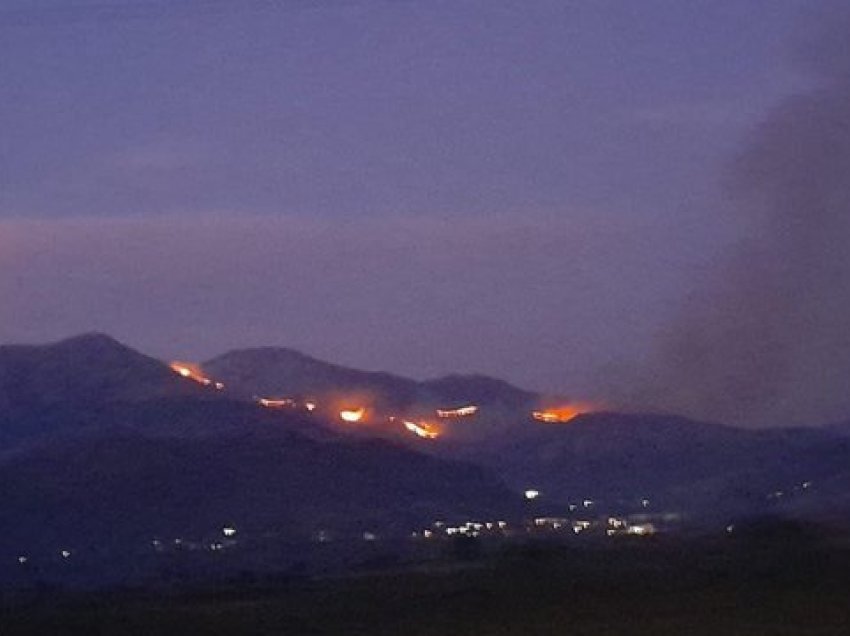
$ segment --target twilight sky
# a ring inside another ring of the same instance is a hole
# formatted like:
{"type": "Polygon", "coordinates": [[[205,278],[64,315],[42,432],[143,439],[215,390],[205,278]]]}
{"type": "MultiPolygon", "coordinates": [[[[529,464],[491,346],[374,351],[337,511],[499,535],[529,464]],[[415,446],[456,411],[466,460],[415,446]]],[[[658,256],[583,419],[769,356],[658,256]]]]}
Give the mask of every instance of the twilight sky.
{"type": "Polygon", "coordinates": [[[598,392],[609,369],[643,359],[696,284],[748,229],[723,213],[722,171],[754,126],[782,99],[806,87],[809,79],[791,58],[804,0],[583,0],[183,0],[4,0],[0,10],[0,342],[41,342],[91,330],[105,331],[154,356],[202,359],[235,347],[263,344],[291,346],[337,362],[425,377],[451,371],[492,373],[527,387],[577,394],[598,392]]]}

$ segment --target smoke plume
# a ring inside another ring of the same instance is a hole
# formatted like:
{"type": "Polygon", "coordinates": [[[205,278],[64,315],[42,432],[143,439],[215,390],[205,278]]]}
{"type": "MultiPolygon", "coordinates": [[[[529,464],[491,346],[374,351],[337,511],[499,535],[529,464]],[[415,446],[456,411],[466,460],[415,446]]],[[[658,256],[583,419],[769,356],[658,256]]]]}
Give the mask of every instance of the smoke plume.
{"type": "Polygon", "coordinates": [[[696,285],[681,314],[661,340],[658,362],[643,373],[649,387],[635,403],[717,420],[750,425],[812,424],[850,418],[850,159],[850,16],[845,12],[839,21],[831,14],[828,27],[807,40],[800,57],[813,81],[810,89],[785,101],[754,130],[740,154],[731,162],[728,178],[729,208],[746,232],[726,263],[719,264],[708,283],[696,285]]]}

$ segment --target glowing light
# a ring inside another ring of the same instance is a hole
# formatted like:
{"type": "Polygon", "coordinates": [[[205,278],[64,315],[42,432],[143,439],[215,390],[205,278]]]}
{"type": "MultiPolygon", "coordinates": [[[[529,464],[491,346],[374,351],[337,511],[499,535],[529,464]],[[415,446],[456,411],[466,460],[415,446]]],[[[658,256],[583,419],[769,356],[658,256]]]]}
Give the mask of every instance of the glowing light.
{"type": "Polygon", "coordinates": [[[631,535],[644,536],[653,535],[656,531],[656,527],[652,524],[648,523],[646,524],[630,525],[627,530],[627,533],[631,535]]]}
{"type": "Polygon", "coordinates": [[[26,556],[22,555],[20,556],[18,556],[17,560],[19,564],[23,564],[27,563],[28,559],[26,556]]]}
{"type": "Polygon", "coordinates": [[[62,557],[63,558],[68,559],[71,555],[72,554],[71,551],[67,550],[62,550],[61,549],[60,554],[62,557]]]}
{"type": "Polygon", "coordinates": [[[316,534],[316,541],[320,543],[326,543],[330,542],[332,538],[329,532],[325,530],[319,530],[316,534]]]}
{"type": "Polygon", "coordinates": [[[568,521],[564,518],[552,517],[539,517],[534,519],[534,525],[540,527],[548,526],[556,530],[561,528],[568,521]]]}
{"type": "Polygon", "coordinates": [[[305,402],[304,406],[305,406],[306,410],[311,412],[315,410],[317,406],[315,402],[305,402]]]}
{"type": "Polygon", "coordinates": [[[344,410],[340,411],[339,415],[342,420],[346,422],[354,423],[359,422],[365,417],[366,409],[361,407],[361,408],[354,410],[344,410]]]}
{"type": "Polygon", "coordinates": [[[533,489],[529,489],[524,492],[525,500],[534,500],[538,498],[542,494],[537,490],[533,489]]]}
{"type": "Polygon", "coordinates": [[[265,398],[258,398],[258,403],[264,407],[269,408],[281,408],[292,407],[295,405],[295,401],[290,398],[273,399],[265,398]]]}
{"type": "Polygon", "coordinates": [[[234,527],[230,526],[225,526],[222,530],[223,535],[227,537],[231,537],[235,535],[237,531],[234,527]]]}
{"type": "Polygon", "coordinates": [[[577,534],[589,529],[591,526],[591,522],[586,520],[577,520],[572,525],[574,533],[577,534]]]}
{"type": "Polygon", "coordinates": [[[533,419],[545,423],[565,423],[570,421],[579,415],[596,410],[591,405],[578,403],[575,403],[556,408],[532,412],[533,419]]]}
{"type": "Polygon", "coordinates": [[[428,439],[434,439],[439,437],[439,432],[435,430],[433,426],[426,423],[419,423],[419,424],[409,421],[404,421],[404,425],[406,429],[421,438],[428,439]]]}
{"type": "Polygon", "coordinates": [[[459,418],[473,416],[479,409],[479,407],[474,405],[470,405],[454,409],[437,409],[436,412],[437,416],[441,418],[459,418]]]}
{"type": "Polygon", "coordinates": [[[225,387],[220,381],[214,383],[210,378],[206,377],[200,367],[192,363],[180,362],[175,361],[169,364],[171,369],[179,375],[184,378],[190,379],[205,386],[213,385],[216,389],[221,390],[225,387]]]}

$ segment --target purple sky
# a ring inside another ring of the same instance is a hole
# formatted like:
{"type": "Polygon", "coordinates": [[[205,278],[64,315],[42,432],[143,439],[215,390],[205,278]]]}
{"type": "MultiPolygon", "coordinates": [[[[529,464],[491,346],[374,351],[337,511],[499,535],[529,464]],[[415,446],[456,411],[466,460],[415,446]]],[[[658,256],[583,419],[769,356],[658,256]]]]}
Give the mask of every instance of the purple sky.
{"type": "Polygon", "coordinates": [[[452,371],[492,373],[525,386],[574,394],[591,393],[610,367],[642,358],[687,294],[741,231],[719,213],[721,169],[753,125],[777,102],[806,83],[790,63],[790,37],[804,1],[755,1],[378,0],[207,0],[8,0],[0,5],[0,342],[46,341],[89,330],[103,330],[155,356],[202,359],[234,347],[263,344],[291,346],[337,362],[424,377],[452,371]]]}

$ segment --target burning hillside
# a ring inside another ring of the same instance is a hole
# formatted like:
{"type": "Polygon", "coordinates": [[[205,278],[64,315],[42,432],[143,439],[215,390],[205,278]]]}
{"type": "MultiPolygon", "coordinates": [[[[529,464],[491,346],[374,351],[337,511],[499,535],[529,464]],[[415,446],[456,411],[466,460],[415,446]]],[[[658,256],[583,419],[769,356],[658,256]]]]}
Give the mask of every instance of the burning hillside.
{"type": "MultiPolygon", "coordinates": [[[[278,379],[264,371],[264,364],[270,359],[276,362],[270,370],[280,371],[280,356],[272,356],[264,349],[256,359],[257,368],[249,369],[247,354],[231,353],[227,358],[238,360],[239,377],[255,378],[255,382],[235,381],[234,395],[250,400],[263,409],[286,411],[316,417],[316,422],[350,432],[368,430],[369,434],[394,438],[429,440],[444,438],[471,441],[482,435],[492,436],[495,426],[507,430],[516,423],[530,420],[546,424],[568,423],[578,415],[599,410],[587,402],[555,402],[542,396],[521,391],[504,382],[482,377],[450,376],[446,379],[424,383],[417,390],[415,381],[338,367],[305,357],[295,357],[304,373],[294,377],[294,368],[278,379]],[[253,392],[265,392],[262,397],[253,392]]],[[[207,366],[184,362],[173,362],[169,365],[179,376],[223,391],[225,384],[209,377],[207,366]]],[[[232,371],[229,366],[210,363],[215,375],[224,374],[230,388],[232,371]]],[[[288,359],[296,354],[287,351],[282,356],[288,359]]]]}
{"type": "Polygon", "coordinates": [[[212,386],[219,391],[224,389],[223,383],[212,380],[204,374],[200,366],[192,363],[174,361],[168,366],[174,371],[182,377],[193,380],[205,386],[212,386]]]}
{"type": "Polygon", "coordinates": [[[363,422],[366,415],[366,410],[364,406],[356,409],[344,409],[339,412],[339,416],[342,421],[352,423],[363,422]]]}
{"type": "Polygon", "coordinates": [[[468,405],[462,407],[451,409],[437,409],[436,413],[439,418],[448,419],[454,419],[473,416],[478,412],[479,407],[475,405],[468,405]]]}
{"type": "Polygon", "coordinates": [[[537,421],[545,423],[566,423],[572,420],[579,415],[599,410],[588,404],[577,403],[573,403],[562,406],[541,410],[536,410],[532,412],[532,418],[537,421]]]}
{"type": "Polygon", "coordinates": [[[404,428],[418,437],[425,439],[435,439],[439,437],[440,433],[434,425],[423,422],[416,423],[406,420],[403,422],[404,428]]]}
{"type": "Polygon", "coordinates": [[[296,401],[291,398],[257,398],[257,402],[263,407],[275,409],[284,408],[292,408],[296,406],[296,401]]]}

